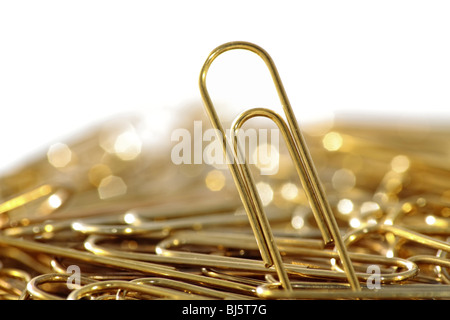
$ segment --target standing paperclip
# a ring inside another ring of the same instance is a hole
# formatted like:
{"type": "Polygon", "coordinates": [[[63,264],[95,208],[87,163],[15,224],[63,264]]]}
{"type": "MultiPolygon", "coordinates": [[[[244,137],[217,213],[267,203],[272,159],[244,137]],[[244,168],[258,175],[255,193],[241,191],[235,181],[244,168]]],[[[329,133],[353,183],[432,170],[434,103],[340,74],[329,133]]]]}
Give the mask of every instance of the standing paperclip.
{"type": "Polygon", "coordinates": [[[218,47],[212,51],[201,69],[199,84],[201,95],[211,122],[214,128],[221,134],[222,146],[233,178],[244,206],[249,217],[250,222],[260,249],[261,255],[267,267],[275,265],[280,282],[285,289],[292,290],[292,288],[279,252],[274,240],[269,223],[263,211],[261,201],[246,164],[239,161],[242,157],[239,153],[239,148],[235,149],[231,147],[208,92],[206,86],[206,75],[212,62],[221,54],[227,51],[235,49],[244,49],[256,53],[265,63],[269,70],[285,113],[292,137],[293,147],[298,155],[298,163],[301,167],[301,179],[307,196],[325,244],[329,244],[334,241],[338,250],[350,284],[353,290],[360,291],[360,286],[352,264],[341,238],[337,224],[326,197],[294,114],[289,102],[277,70],[273,61],[266,51],[258,46],[247,42],[229,42],[218,47]]]}

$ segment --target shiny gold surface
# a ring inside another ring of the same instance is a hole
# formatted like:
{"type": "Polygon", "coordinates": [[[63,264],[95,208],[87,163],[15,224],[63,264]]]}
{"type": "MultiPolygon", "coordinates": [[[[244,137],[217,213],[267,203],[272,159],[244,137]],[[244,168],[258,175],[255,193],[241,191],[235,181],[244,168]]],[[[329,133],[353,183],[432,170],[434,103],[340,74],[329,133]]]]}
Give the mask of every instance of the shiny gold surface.
{"type": "Polygon", "coordinates": [[[447,257],[450,247],[450,130],[445,126],[421,126],[415,123],[388,121],[348,120],[338,117],[314,124],[307,124],[301,132],[273,62],[265,51],[251,44],[238,42],[222,45],[212,52],[201,72],[200,83],[208,118],[200,116],[202,105],[187,106],[184,123],[185,128],[191,128],[193,121],[201,121],[204,130],[213,127],[225,132],[206,89],[206,73],[213,60],[220,54],[232,49],[250,50],[263,59],[273,79],[285,112],[286,120],[269,109],[253,108],[236,115],[235,121],[229,124],[232,134],[219,141],[228,157],[252,159],[259,150],[241,150],[238,132],[246,128],[272,128],[258,118],[269,118],[281,132],[279,148],[272,147],[276,155],[264,164],[272,166],[277,159],[278,172],[270,175],[259,174],[263,168],[260,160],[249,163],[236,161],[227,166],[207,163],[177,164],[170,158],[173,141],[157,145],[146,144],[139,119],[122,119],[105,124],[71,140],[53,144],[42,154],[17,170],[0,176],[0,299],[72,300],[77,299],[107,300],[180,299],[450,299],[450,261],[447,257]]]}

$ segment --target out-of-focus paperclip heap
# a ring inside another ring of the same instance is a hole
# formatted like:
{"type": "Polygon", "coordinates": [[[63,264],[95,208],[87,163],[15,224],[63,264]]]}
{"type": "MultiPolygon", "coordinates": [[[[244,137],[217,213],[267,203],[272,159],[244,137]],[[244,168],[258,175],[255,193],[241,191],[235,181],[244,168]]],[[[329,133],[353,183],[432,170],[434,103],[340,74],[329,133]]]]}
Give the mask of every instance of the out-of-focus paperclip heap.
{"type": "MultiPolygon", "coordinates": [[[[283,138],[277,149],[272,148],[271,160],[252,164],[234,162],[230,167],[204,164],[175,164],[171,158],[174,142],[146,145],[141,142],[139,119],[122,119],[108,123],[72,141],[51,145],[46,154],[0,179],[1,200],[0,209],[0,299],[359,299],[450,299],[450,261],[446,256],[450,248],[450,179],[449,150],[450,130],[440,127],[362,121],[335,120],[306,126],[302,133],[293,125],[287,99],[272,60],[262,49],[249,43],[228,43],[213,51],[202,72],[201,81],[202,94],[213,128],[223,129],[203,84],[209,64],[221,53],[233,49],[246,49],[257,53],[268,65],[286,112],[287,123],[268,109],[250,109],[239,116],[231,126],[235,135],[251,117],[267,117],[277,125],[283,138]],[[278,168],[272,175],[259,175],[261,168],[274,165],[278,168]]],[[[192,130],[194,120],[203,120],[204,129],[210,128],[205,117],[199,115],[200,106],[193,106],[179,125],[192,130]]],[[[241,156],[237,141],[232,138],[221,140],[230,157],[241,156]]],[[[245,127],[274,129],[265,122],[252,121],[245,127]]],[[[246,151],[247,158],[257,153],[260,145],[246,151]]]]}

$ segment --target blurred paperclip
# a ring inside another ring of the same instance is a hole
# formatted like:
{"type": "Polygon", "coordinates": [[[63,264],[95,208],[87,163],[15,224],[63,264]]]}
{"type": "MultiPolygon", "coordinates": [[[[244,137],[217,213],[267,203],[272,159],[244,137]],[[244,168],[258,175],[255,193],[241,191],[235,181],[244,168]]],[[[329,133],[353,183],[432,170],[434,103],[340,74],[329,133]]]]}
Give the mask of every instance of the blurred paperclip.
{"type": "Polygon", "coordinates": [[[19,195],[14,196],[0,204],[0,227],[26,225],[36,219],[47,218],[65,206],[69,201],[74,189],[67,184],[53,183],[54,184],[46,183],[30,190],[28,190],[19,195]],[[30,212],[34,212],[31,217],[30,212]]]}

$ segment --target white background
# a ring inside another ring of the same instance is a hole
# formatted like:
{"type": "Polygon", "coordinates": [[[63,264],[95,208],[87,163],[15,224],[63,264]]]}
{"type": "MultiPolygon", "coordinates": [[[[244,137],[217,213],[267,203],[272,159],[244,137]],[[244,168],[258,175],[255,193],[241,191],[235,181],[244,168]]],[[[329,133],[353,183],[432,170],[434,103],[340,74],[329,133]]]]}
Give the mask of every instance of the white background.
{"type": "MultiPolygon", "coordinates": [[[[200,69],[210,51],[224,42],[239,40],[254,42],[267,50],[275,61],[299,121],[313,121],[331,113],[381,115],[398,119],[427,117],[446,121],[450,113],[450,2],[445,1],[202,1],[60,1],[0,1],[0,171],[13,167],[50,144],[77,133],[89,126],[123,113],[140,112],[150,119],[150,125],[164,125],[163,120],[154,122],[169,111],[171,116],[179,117],[183,115],[172,111],[189,104],[202,109],[197,81],[200,69]]],[[[213,100],[235,107],[276,106],[277,98],[265,68],[254,55],[231,53],[217,61],[211,69],[208,83],[213,100]]]]}

